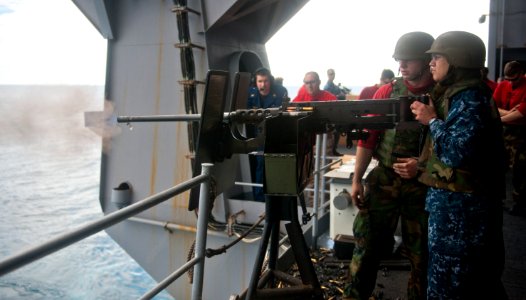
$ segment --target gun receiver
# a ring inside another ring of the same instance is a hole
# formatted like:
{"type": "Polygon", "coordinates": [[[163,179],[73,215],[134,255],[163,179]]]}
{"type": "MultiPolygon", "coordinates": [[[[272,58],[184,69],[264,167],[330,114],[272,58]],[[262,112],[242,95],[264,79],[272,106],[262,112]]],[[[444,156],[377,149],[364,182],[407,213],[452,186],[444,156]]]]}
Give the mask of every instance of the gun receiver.
{"type": "Polygon", "coordinates": [[[404,96],[395,98],[367,100],[335,101],[289,103],[286,111],[308,112],[312,112],[311,118],[312,122],[317,122],[319,126],[331,129],[335,128],[341,131],[346,131],[358,129],[388,129],[393,128],[400,123],[415,122],[414,117],[409,106],[415,101],[420,101],[427,104],[430,99],[426,96],[404,96]]]}

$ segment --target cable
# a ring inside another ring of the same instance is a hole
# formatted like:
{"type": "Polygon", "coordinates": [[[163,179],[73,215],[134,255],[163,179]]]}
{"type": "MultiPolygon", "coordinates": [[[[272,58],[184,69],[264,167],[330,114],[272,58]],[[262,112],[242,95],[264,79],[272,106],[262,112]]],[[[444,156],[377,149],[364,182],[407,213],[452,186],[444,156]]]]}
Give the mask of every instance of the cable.
{"type": "Polygon", "coordinates": [[[210,248],[206,249],[206,257],[209,258],[219,254],[225,253],[228,249],[236,244],[242,240],[265,219],[265,215],[262,215],[257,222],[252,225],[251,227],[235,240],[230,243],[223,246],[219,248],[214,249],[210,249],[210,248]]]}

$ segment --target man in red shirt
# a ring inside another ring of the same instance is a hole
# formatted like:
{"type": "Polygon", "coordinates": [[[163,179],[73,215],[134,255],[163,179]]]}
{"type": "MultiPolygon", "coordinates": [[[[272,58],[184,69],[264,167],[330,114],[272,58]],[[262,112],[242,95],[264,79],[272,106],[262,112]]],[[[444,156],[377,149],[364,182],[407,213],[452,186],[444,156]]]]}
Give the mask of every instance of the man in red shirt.
{"type": "MultiPolygon", "coordinates": [[[[317,72],[311,71],[306,73],[303,80],[304,84],[300,89],[297,96],[291,102],[299,102],[322,101],[330,101],[337,100],[337,96],[327,91],[320,89],[321,81],[317,72]]],[[[328,134],[327,147],[327,155],[333,155],[337,156],[341,155],[336,151],[338,144],[339,135],[336,131],[332,134],[328,134]]]]}
{"type": "Polygon", "coordinates": [[[513,202],[509,212],[515,215],[526,215],[526,117],[526,84],[525,71],[522,65],[516,61],[511,61],[506,64],[504,70],[504,81],[500,82],[495,90],[493,97],[498,107],[504,129],[504,138],[506,147],[508,151],[509,164],[512,170],[512,181],[513,189],[512,198],[513,202]]]}
{"type": "Polygon", "coordinates": [[[384,69],[381,74],[380,83],[372,86],[366,87],[362,90],[358,98],[358,99],[362,100],[363,99],[372,99],[375,93],[380,87],[393,81],[394,77],[395,77],[393,71],[389,69],[384,69]]]}
{"type": "Polygon", "coordinates": [[[337,97],[333,94],[327,91],[319,89],[321,82],[318,74],[314,71],[310,71],[305,74],[304,79],[304,85],[300,89],[297,96],[291,102],[299,102],[322,101],[326,101],[337,100],[337,97]]]}

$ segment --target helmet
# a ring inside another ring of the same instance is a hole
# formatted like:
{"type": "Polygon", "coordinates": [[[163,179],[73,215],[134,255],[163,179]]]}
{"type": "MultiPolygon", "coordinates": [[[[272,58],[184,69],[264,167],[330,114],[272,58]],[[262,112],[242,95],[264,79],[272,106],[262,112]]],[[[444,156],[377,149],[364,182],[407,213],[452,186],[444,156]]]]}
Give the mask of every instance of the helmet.
{"type": "Polygon", "coordinates": [[[480,69],[484,67],[486,54],[486,49],[483,41],[477,36],[471,33],[463,31],[451,31],[442,34],[434,41],[430,49],[425,53],[445,55],[450,65],[462,68],[467,68],[480,69]]]}
{"type": "Polygon", "coordinates": [[[410,32],[403,35],[398,39],[393,56],[394,59],[399,60],[421,60],[430,61],[430,55],[426,53],[426,49],[427,51],[435,39],[429,34],[424,32],[417,32],[410,32]]]}

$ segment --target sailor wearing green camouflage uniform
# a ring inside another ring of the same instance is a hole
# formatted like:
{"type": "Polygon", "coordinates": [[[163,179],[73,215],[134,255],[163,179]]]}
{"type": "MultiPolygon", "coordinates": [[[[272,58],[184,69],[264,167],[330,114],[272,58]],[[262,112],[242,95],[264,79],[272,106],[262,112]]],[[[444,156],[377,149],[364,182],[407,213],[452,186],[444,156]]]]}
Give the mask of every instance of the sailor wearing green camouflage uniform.
{"type": "Polygon", "coordinates": [[[429,187],[426,199],[426,209],[429,213],[429,258],[427,299],[507,299],[500,278],[503,269],[502,200],[505,193],[505,153],[499,116],[489,88],[480,78],[480,69],[485,65],[485,45],[479,37],[468,32],[452,31],[439,35],[428,52],[433,55],[430,64],[432,75],[437,84],[431,96],[432,100],[430,105],[414,102],[411,107],[416,119],[425,125],[429,125],[429,138],[421,158],[425,162],[425,170],[419,179],[429,187]]]}
{"type": "MultiPolygon", "coordinates": [[[[403,242],[399,252],[410,260],[411,270],[407,291],[409,299],[425,299],[427,256],[427,214],[424,209],[425,198],[427,187],[417,181],[417,158],[419,154],[423,131],[423,126],[414,121],[414,126],[403,126],[381,132],[371,130],[367,141],[359,141],[357,149],[355,170],[352,183],[351,196],[355,205],[360,209],[354,222],[353,232],[356,242],[350,267],[350,281],[344,291],[344,299],[369,299],[374,290],[380,259],[392,254],[394,243],[394,233],[400,218],[403,242]],[[374,154],[380,163],[369,174],[366,179],[367,188],[365,195],[362,178],[374,154]]],[[[425,53],[429,48],[434,40],[432,36],[423,32],[410,32],[400,37],[396,45],[393,57],[399,62],[399,70],[402,76],[383,86],[375,93],[374,99],[382,99],[403,96],[420,96],[429,92],[434,84],[428,66],[430,55],[425,53]]]]}

